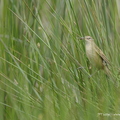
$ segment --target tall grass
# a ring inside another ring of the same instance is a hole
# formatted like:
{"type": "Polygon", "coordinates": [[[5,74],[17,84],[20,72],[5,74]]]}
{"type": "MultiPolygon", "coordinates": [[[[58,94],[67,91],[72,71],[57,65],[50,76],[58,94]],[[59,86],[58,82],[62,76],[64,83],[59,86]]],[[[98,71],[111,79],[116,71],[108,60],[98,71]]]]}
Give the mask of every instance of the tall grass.
{"type": "Polygon", "coordinates": [[[19,1],[11,0],[0,0],[0,49],[1,47],[0,54],[0,120],[71,120],[89,120],[98,119],[102,120],[115,119],[119,119],[120,115],[119,104],[120,106],[119,95],[120,91],[119,84],[119,65],[120,61],[119,50],[120,39],[119,32],[119,1],[107,0],[51,0],[23,0],[19,1]],[[95,72],[94,68],[91,72],[89,68],[90,64],[86,56],[84,46],[84,41],[80,41],[78,37],[89,35],[93,37],[96,43],[104,52],[110,61],[111,65],[110,68],[116,83],[114,84],[111,79],[106,77],[103,71],[99,71],[92,76],[89,76],[95,72]]]}

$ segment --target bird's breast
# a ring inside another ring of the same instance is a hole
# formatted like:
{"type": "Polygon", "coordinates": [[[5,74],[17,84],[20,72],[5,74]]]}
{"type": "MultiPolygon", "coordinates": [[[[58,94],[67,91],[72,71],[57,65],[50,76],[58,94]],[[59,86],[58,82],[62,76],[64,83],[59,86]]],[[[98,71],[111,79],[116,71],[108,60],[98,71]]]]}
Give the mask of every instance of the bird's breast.
{"type": "Polygon", "coordinates": [[[86,44],[86,54],[88,58],[92,65],[93,65],[98,68],[102,68],[103,66],[102,60],[95,50],[95,48],[94,44],[86,44]]]}

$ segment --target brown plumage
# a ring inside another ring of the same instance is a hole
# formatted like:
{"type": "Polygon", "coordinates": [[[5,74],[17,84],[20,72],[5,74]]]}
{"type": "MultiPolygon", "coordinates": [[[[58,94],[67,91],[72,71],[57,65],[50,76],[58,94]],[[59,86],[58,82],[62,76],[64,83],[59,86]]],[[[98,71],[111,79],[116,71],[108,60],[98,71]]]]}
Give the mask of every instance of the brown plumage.
{"type": "Polygon", "coordinates": [[[93,38],[89,36],[85,36],[85,37],[80,38],[85,40],[85,44],[86,54],[92,65],[99,69],[103,69],[107,75],[111,74],[111,73],[108,67],[108,64],[110,64],[109,60],[107,58],[104,54],[100,48],[99,50],[99,48],[94,42],[93,38]]]}

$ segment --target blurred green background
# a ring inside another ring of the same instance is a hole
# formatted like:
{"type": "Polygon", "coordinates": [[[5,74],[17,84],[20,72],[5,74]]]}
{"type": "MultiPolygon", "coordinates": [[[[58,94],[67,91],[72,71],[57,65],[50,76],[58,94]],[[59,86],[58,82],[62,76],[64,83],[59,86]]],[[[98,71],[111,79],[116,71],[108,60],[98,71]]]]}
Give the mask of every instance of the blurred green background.
{"type": "Polygon", "coordinates": [[[120,57],[119,53],[120,49],[120,6],[119,0],[0,0],[0,120],[98,120],[120,120],[120,92],[119,79],[120,81],[119,73],[120,57]],[[106,77],[103,71],[99,71],[90,78],[90,74],[94,73],[94,70],[89,70],[90,64],[85,54],[84,41],[80,41],[78,37],[89,35],[94,38],[96,44],[100,47],[111,62],[110,68],[116,83],[115,85],[110,79],[106,77]],[[81,69],[77,68],[81,67],[81,69]]]}

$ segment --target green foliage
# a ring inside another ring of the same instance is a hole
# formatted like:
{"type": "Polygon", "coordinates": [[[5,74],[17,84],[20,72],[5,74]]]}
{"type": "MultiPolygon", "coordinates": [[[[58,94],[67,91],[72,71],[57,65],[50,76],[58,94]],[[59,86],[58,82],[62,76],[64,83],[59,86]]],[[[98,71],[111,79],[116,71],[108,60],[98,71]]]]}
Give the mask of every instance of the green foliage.
{"type": "Polygon", "coordinates": [[[23,0],[19,1],[13,0],[0,0],[0,49],[0,103],[0,120],[71,120],[94,120],[98,119],[102,120],[115,119],[119,119],[120,114],[119,103],[120,105],[119,96],[120,91],[119,80],[119,67],[120,59],[119,52],[120,48],[119,33],[119,1],[115,0],[39,0],[23,0]],[[89,68],[89,62],[86,56],[84,46],[84,41],[80,41],[78,37],[89,35],[94,38],[96,43],[104,52],[112,64],[110,68],[114,77],[112,78],[107,78],[102,70],[97,72],[93,69],[92,72],[89,68]],[[117,83],[112,83],[113,78],[116,82],[117,83]]]}

